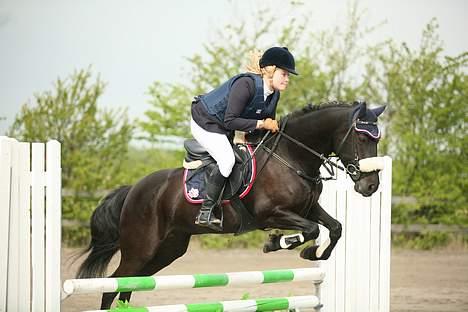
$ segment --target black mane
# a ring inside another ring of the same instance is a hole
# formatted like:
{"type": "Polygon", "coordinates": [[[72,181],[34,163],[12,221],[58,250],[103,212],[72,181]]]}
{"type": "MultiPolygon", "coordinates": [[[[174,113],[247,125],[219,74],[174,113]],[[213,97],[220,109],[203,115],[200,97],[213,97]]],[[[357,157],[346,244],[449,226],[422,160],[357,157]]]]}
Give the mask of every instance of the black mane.
{"type": "Polygon", "coordinates": [[[334,101],[330,101],[332,102],[328,102],[317,104],[317,105],[310,103],[304,107],[296,110],[288,114],[286,117],[290,118],[291,117],[297,117],[301,116],[310,112],[317,111],[322,109],[338,107],[347,108],[351,107],[355,104],[345,103],[347,102],[334,101]]]}

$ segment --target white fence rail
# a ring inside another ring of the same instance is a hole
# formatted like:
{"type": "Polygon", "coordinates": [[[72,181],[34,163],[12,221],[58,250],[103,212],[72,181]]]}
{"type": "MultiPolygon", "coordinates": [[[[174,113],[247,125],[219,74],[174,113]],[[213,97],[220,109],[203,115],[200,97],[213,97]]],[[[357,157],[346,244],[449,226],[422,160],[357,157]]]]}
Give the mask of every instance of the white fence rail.
{"type": "MultiPolygon", "coordinates": [[[[324,306],[322,312],[349,312],[360,311],[387,312],[391,309],[389,304],[390,290],[390,255],[391,223],[391,197],[392,161],[390,157],[385,157],[385,168],[380,174],[380,187],[370,198],[365,198],[353,190],[354,183],[342,172],[338,172],[337,180],[326,181],[320,202],[330,215],[342,223],[343,227],[342,236],[330,258],[320,264],[326,273],[322,288],[321,300],[324,306]]],[[[321,226],[321,233],[328,234],[328,230],[321,226]]]]}
{"type": "Polygon", "coordinates": [[[60,273],[61,223],[61,184],[60,143],[56,141],[50,141],[46,143],[28,143],[5,137],[0,137],[0,295],[0,311],[60,311],[60,290],[61,286],[60,273]]]}

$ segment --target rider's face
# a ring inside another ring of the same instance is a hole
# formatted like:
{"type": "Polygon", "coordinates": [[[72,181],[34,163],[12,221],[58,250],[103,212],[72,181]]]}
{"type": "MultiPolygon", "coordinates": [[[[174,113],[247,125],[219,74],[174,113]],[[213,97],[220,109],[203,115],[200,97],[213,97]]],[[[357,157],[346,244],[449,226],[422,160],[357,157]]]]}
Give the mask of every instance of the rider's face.
{"type": "Polygon", "coordinates": [[[289,72],[280,68],[276,68],[272,78],[272,86],[274,90],[283,91],[287,88],[289,80],[289,72]]]}

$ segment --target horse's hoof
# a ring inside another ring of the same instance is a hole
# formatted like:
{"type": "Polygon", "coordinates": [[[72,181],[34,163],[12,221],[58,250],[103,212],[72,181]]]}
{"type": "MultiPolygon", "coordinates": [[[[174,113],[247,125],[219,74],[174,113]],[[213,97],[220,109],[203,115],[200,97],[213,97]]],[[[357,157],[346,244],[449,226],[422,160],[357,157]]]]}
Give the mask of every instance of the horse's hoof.
{"type": "Polygon", "coordinates": [[[266,243],[265,243],[263,248],[263,252],[266,253],[272,252],[278,250],[278,248],[274,248],[270,242],[266,243]]]}
{"type": "Polygon", "coordinates": [[[280,243],[280,239],[282,235],[283,234],[270,234],[267,242],[264,244],[263,251],[265,253],[276,251],[280,249],[281,249],[280,243]]]}
{"type": "Polygon", "coordinates": [[[307,260],[314,261],[320,260],[321,259],[317,257],[316,253],[318,246],[312,246],[305,248],[301,251],[300,256],[302,258],[307,260]]]}

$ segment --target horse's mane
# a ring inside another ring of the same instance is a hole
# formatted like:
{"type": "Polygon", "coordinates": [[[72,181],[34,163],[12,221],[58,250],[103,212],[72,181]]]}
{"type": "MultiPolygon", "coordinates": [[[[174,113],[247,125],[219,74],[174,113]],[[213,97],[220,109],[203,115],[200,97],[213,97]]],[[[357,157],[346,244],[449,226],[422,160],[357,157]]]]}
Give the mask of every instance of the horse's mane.
{"type": "Polygon", "coordinates": [[[333,101],[329,102],[326,102],[318,104],[314,104],[310,103],[303,107],[292,112],[287,115],[288,118],[293,117],[298,117],[308,113],[324,109],[331,108],[349,108],[354,105],[349,103],[338,101],[333,101]]]}

